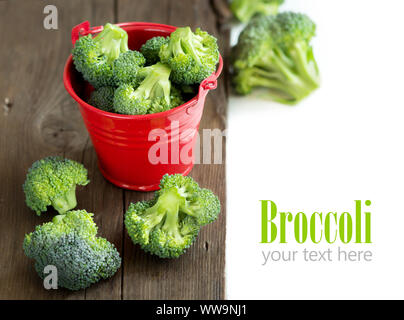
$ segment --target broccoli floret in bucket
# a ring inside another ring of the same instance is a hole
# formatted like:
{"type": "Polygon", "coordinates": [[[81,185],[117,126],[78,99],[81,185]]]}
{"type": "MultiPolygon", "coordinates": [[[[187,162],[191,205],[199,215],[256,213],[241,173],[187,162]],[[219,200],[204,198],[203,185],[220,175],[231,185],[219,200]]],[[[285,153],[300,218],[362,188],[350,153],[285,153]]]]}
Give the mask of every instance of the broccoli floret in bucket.
{"type": "Polygon", "coordinates": [[[118,58],[120,54],[128,51],[128,36],[125,30],[115,25],[109,23],[105,25],[103,30],[94,38],[90,35],[85,36],[76,41],[73,51],[72,50],[73,59],[76,69],[81,72],[85,80],[86,80],[96,88],[115,85],[115,82],[113,68],[114,61],[118,58]]]}

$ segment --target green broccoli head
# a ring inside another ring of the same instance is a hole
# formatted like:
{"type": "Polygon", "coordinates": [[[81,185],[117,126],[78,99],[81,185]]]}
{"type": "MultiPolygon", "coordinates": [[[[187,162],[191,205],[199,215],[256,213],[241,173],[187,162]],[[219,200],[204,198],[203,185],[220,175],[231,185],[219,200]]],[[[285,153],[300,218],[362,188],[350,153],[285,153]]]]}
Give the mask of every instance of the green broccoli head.
{"type": "Polygon", "coordinates": [[[82,73],[84,79],[94,86],[96,88],[115,85],[114,84],[113,62],[118,58],[120,54],[128,51],[128,35],[124,30],[117,26],[110,24],[106,24],[101,32],[94,38],[90,35],[82,37],[76,41],[72,54],[74,63],[77,70],[82,73]]]}
{"type": "Polygon", "coordinates": [[[97,227],[92,218],[93,214],[83,210],[70,211],[63,215],[55,216],[51,222],[36,227],[34,232],[26,235],[23,244],[23,248],[26,256],[35,260],[35,268],[39,276],[44,279],[44,269],[48,264],[57,267],[58,283],[58,287],[63,287],[72,290],[78,290],[86,288],[102,279],[106,279],[112,277],[120,267],[121,261],[119,254],[114,245],[109,242],[105,239],[97,236],[97,227]]]}
{"type": "Polygon", "coordinates": [[[117,88],[115,92],[113,105],[113,109],[116,113],[130,115],[139,115],[146,114],[149,109],[151,104],[150,100],[140,97],[136,94],[136,90],[134,88],[131,84],[124,84],[117,88]]]}
{"type": "Polygon", "coordinates": [[[169,37],[165,37],[157,36],[147,40],[145,44],[144,43],[140,49],[140,50],[146,59],[146,61],[147,65],[151,65],[155,64],[160,61],[159,55],[160,49],[163,45],[168,43],[169,41],[169,37]]]}
{"type": "Polygon", "coordinates": [[[23,188],[26,198],[27,205],[39,215],[43,212],[47,210],[47,206],[51,206],[61,214],[73,209],[77,204],[75,191],[77,185],[86,185],[90,182],[87,178],[87,171],[82,164],[76,162],[68,159],[64,159],[60,157],[47,157],[34,163],[28,171],[23,188]]]}
{"type": "Polygon", "coordinates": [[[309,44],[311,40],[316,34],[316,25],[307,15],[293,12],[285,12],[276,16],[275,23],[271,23],[271,30],[272,36],[277,45],[287,48],[293,47],[298,43],[302,43],[309,44]]]}
{"type": "Polygon", "coordinates": [[[284,0],[232,0],[230,7],[232,11],[236,18],[242,22],[248,22],[254,15],[258,14],[269,15],[273,15],[277,14],[279,6],[284,3],[284,0]]]}
{"type": "Polygon", "coordinates": [[[170,104],[167,104],[166,100],[163,98],[158,99],[154,99],[152,103],[148,112],[149,113],[157,113],[167,111],[171,109],[181,105],[184,104],[184,100],[182,96],[181,91],[172,85],[171,84],[170,99],[170,104]]]}
{"type": "Polygon", "coordinates": [[[102,87],[98,89],[97,89],[92,92],[89,100],[88,103],[93,106],[99,109],[104,111],[111,112],[113,109],[113,104],[115,89],[114,87],[102,87]]]}
{"type": "Polygon", "coordinates": [[[106,57],[107,61],[110,65],[123,53],[129,50],[128,45],[128,36],[125,30],[116,25],[111,24],[107,22],[102,31],[93,39],[98,46],[102,55],[106,57]]]}
{"type": "Polygon", "coordinates": [[[256,65],[261,56],[268,56],[272,51],[274,47],[271,31],[271,27],[275,22],[275,17],[271,16],[266,17],[264,16],[257,16],[251,20],[240,34],[237,45],[234,47],[232,59],[233,67],[238,70],[243,69],[248,67],[252,67],[256,65]]]}
{"type": "Polygon", "coordinates": [[[137,74],[139,70],[143,67],[146,61],[144,56],[140,52],[136,51],[131,51],[131,50],[121,54],[114,62],[113,68],[113,72],[116,86],[118,86],[122,84],[135,83],[137,82],[138,75],[137,74]]]}
{"type": "Polygon", "coordinates": [[[135,244],[139,244],[142,249],[163,258],[176,258],[183,254],[194,242],[198,234],[201,227],[216,220],[220,211],[220,203],[218,198],[208,189],[201,189],[197,183],[191,178],[177,174],[175,175],[165,175],[160,183],[160,190],[156,192],[154,200],[148,201],[144,201],[131,204],[125,216],[125,225],[129,235],[135,244]]]}
{"type": "Polygon", "coordinates": [[[285,12],[274,16],[258,16],[252,19],[240,35],[238,43],[234,51],[233,64],[235,75],[233,81],[236,91],[240,94],[247,94],[257,87],[266,88],[268,97],[276,101],[287,104],[296,104],[306,97],[319,86],[319,71],[310,42],[315,33],[316,25],[307,15],[290,12],[285,12]]]}
{"type": "Polygon", "coordinates": [[[118,113],[131,115],[135,115],[165,111],[182,103],[182,99],[179,92],[171,87],[171,82],[169,79],[171,71],[169,67],[161,63],[157,63],[157,64],[147,67],[141,69],[138,74],[139,79],[143,79],[136,88],[131,84],[122,85],[115,91],[114,102],[114,110],[118,113]]]}
{"type": "Polygon", "coordinates": [[[169,42],[161,47],[159,55],[162,62],[170,66],[172,70],[171,80],[179,85],[187,85],[199,83],[216,71],[216,66],[219,61],[219,53],[216,38],[203,31],[198,27],[194,34],[189,27],[177,28],[170,36],[169,42]]]}

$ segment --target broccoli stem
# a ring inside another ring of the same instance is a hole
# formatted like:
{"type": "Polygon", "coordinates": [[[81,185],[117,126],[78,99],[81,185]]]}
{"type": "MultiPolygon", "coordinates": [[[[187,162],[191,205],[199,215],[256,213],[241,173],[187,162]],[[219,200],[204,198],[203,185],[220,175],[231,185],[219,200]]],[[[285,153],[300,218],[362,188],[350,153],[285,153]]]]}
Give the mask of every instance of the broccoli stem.
{"type": "Polygon", "coordinates": [[[148,99],[164,98],[169,106],[171,102],[170,91],[171,93],[171,83],[169,79],[171,71],[168,67],[160,63],[158,63],[152,66],[144,68],[148,70],[146,71],[147,75],[138,88],[134,91],[133,96],[134,99],[139,99],[143,98],[148,99]]]}
{"type": "Polygon", "coordinates": [[[70,188],[68,192],[61,196],[55,197],[52,202],[52,206],[53,206],[55,210],[57,210],[59,214],[63,214],[72,209],[76,207],[77,203],[76,196],[76,185],[75,185],[71,188],[70,188]]]}
{"type": "Polygon", "coordinates": [[[205,48],[203,44],[203,38],[198,35],[195,35],[189,27],[181,29],[180,37],[174,41],[173,40],[172,49],[175,57],[181,54],[188,54],[192,56],[198,65],[202,65],[202,62],[199,56],[205,54],[208,50],[208,48],[205,48]]]}
{"type": "Polygon", "coordinates": [[[201,64],[202,66],[202,62],[200,57],[207,54],[210,48],[204,47],[203,42],[203,38],[199,36],[194,34],[191,32],[190,38],[189,41],[186,41],[187,48],[189,49],[191,54],[200,66],[201,64]]]}
{"type": "Polygon", "coordinates": [[[182,44],[180,40],[175,40],[177,41],[171,41],[170,44],[171,48],[170,49],[172,50],[173,54],[174,57],[185,53],[183,49],[182,44]]]}
{"type": "Polygon", "coordinates": [[[120,53],[123,53],[129,50],[128,45],[128,37],[126,31],[117,26],[107,23],[104,28],[94,39],[95,42],[99,44],[101,51],[107,58],[109,64],[112,64],[114,60],[115,60],[119,57],[120,53]]]}
{"type": "Polygon", "coordinates": [[[263,58],[258,64],[258,68],[254,68],[254,76],[250,81],[255,86],[266,87],[278,90],[285,93],[290,96],[290,98],[286,97],[280,93],[273,92],[274,99],[279,102],[290,104],[294,104],[310,94],[312,90],[318,87],[318,82],[316,78],[315,80],[309,71],[310,67],[307,61],[307,49],[302,45],[296,45],[293,49],[293,60],[284,54],[282,50],[277,49],[273,51],[275,53],[267,58],[263,58]],[[266,66],[271,65],[271,70],[266,70],[266,66]],[[266,61],[270,58],[270,62],[266,61]]]}
{"type": "Polygon", "coordinates": [[[313,90],[319,86],[319,82],[317,76],[317,66],[314,60],[310,60],[310,55],[312,55],[312,49],[307,47],[307,45],[302,43],[295,43],[293,52],[295,56],[296,64],[298,72],[302,75],[307,82],[311,84],[313,90]]]}
{"type": "Polygon", "coordinates": [[[188,215],[193,217],[198,218],[198,214],[199,214],[198,210],[201,208],[200,205],[182,205],[180,208],[182,212],[188,215]]]}
{"type": "Polygon", "coordinates": [[[153,206],[147,209],[142,217],[146,222],[147,220],[147,226],[149,227],[149,231],[159,224],[161,222],[164,217],[165,213],[164,211],[160,210],[161,205],[157,200],[157,203],[153,206]]]}
{"type": "Polygon", "coordinates": [[[147,224],[150,230],[151,230],[160,223],[166,217],[164,224],[166,228],[170,228],[171,224],[175,222],[175,214],[178,221],[179,202],[180,204],[181,199],[177,191],[173,189],[165,192],[160,196],[155,204],[151,207],[145,210],[143,217],[143,219],[147,220],[147,224]]]}
{"type": "Polygon", "coordinates": [[[162,225],[162,230],[166,232],[168,234],[174,237],[175,239],[180,241],[182,238],[179,231],[178,218],[178,210],[174,211],[171,211],[167,212],[166,218],[163,227],[162,225]]]}
{"type": "Polygon", "coordinates": [[[276,15],[278,12],[279,8],[279,4],[267,4],[261,3],[257,8],[256,12],[262,13],[263,14],[267,16],[272,15],[276,15]]]}
{"type": "Polygon", "coordinates": [[[61,223],[65,216],[66,215],[61,214],[63,215],[58,215],[53,218],[52,221],[53,223],[58,224],[56,223],[61,223]]]}
{"type": "Polygon", "coordinates": [[[249,86],[254,87],[262,87],[270,89],[269,96],[276,101],[286,104],[292,105],[297,103],[301,98],[305,96],[310,92],[308,86],[304,82],[300,82],[296,81],[295,85],[291,86],[286,79],[280,77],[278,73],[254,67],[249,70],[250,74],[248,77],[249,86]]]}
{"type": "Polygon", "coordinates": [[[177,188],[171,188],[164,192],[159,198],[158,202],[161,201],[161,205],[163,206],[166,213],[165,220],[162,229],[168,234],[172,236],[177,240],[181,240],[182,238],[179,231],[179,224],[178,219],[180,203],[183,202],[183,198],[178,192],[177,188]]]}
{"type": "Polygon", "coordinates": [[[183,35],[179,41],[177,41],[181,43],[181,47],[184,48],[184,51],[192,56],[197,63],[197,64],[201,65],[201,61],[197,52],[196,51],[194,42],[197,42],[198,40],[193,38],[197,37],[193,34],[193,33],[191,29],[188,27],[183,29],[183,35]]]}

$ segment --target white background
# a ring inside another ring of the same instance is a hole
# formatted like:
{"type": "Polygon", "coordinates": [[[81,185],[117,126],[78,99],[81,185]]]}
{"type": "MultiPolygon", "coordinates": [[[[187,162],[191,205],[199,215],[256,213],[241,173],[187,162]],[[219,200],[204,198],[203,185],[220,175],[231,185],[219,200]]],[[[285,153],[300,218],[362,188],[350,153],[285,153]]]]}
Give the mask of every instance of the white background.
{"type": "MultiPolygon", "coordinates": [[[[228,188],[226,276],[227,276],[227,299],[395,298],[404,298],[404,167],[404,2],[399,0],[382,1],[364,0],[287,0],[281,10],[292,10],[307,13],[317,24],[318,30],[313,45],[322,76],[321,88],[297,106],[291,107],[250,97],[234,97],[230,98],[227,147],[227,184],[228,188]],[[309,215],[315,211],[354,212],[354,200],[372,200],[372,245],[340,245],[346,250],[372,250],[374,257],[371,263],[351,262],[271,262],[264,266],[261,250],[337,249],[338,245],[297,245],[292,241],[288,244],[260,244],[260,200],[275,200],[279,210],[295,212],[304,211],[309,215]]],[[[233,32],[233,44],[238,35],[237,27],[233,32]]]]}

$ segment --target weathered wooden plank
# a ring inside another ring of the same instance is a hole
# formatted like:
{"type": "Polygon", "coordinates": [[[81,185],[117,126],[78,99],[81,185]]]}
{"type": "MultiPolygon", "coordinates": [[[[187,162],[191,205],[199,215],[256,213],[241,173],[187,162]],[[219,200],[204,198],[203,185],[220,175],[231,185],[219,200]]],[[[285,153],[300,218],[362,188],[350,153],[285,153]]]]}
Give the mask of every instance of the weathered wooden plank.
{"type": "MultiPolygon", "coordinates": [[[[225,295],[225,281],[224,276],[225,250],[225,169],[224,165],[196,165],[191,174],[202,186],[212,189],[220,198],[222,205],[222,210],[220,218],[217,222],[204,228],[194,246],[181,258],[174,260],[162,260],[144,253],[130,241],[129,237],[125,233],[124,250],[123,285],[123,299],[223,299],[225,295]]],[[[221,53],[226,57],[228,49],[229,37],[228,31],[218,29],[218,21],[210,1],[206,0],[184,1],[167,0],[163,1],[153,0],[132,1],[128,0],[118,0],[117,13],[119,21],[146,21],[163,23],[181,26],[189,25],[194,28],[198,26],[221,38],[221,53]]],[[[208,128],[213,129],[217,128],[223,130],[225,126],[227,99],[227,92],[225,82],[225,77],[222,76],[217,90],[208,96],[200,129],[208,128]]],[[[152,194],[133,192],[125,191],[126,207],[132,202],[151,198],[152,194]]],[[[225,149],[223,145],[223,156],[225,149]]]]}
{"type": "MultiPolygon", "coordinates": [[[[24,234],[33,230],[35,225],[51,220],[54,214],[51,210],[39,218],[26,207],[21,185],[24,181],[27,168],[37,159],[50,155],[63,155],[84,162],[89,169],[93,182],[78,193],[79,207],[96,212],[95,219],[99,225],[100,233],[109,238],[120,248],[122,227],[122,191],[105,182],[96,169],[96,161],[93,150],[87,142],[88,137],[75,103],[64,90],[62,76],[64,63],[71,49],[70,36],[71,27],[85,20],[100,23],[113,19],[114,0],[100,0],[96,1],[74,0],[67,1],[55,0],[51,2],[58,8],[59,18],[59,29],[50,31],[43,29],[42,22],[44,17],[43,9],[49,2],[40,0],[26,1],[0,1],[0,29],[7,32],[1,32],[0,53],[0,99],[2,103],[7,96],[12,106],[8,113],[0,112],[0,174],[2,181],[0,188],[0,211],[2,217],[0,251],[2,255],[0,262],[1,285],[0,299],[85,299],[86,291],[70,292],[66,290],[46,291],[33,268],[33,263],[24,256],[21,246],[24,234]]],[[[106,284],[101,284],[87,291],[87,298],[120,298],[120,274],[106,284]]]]}

